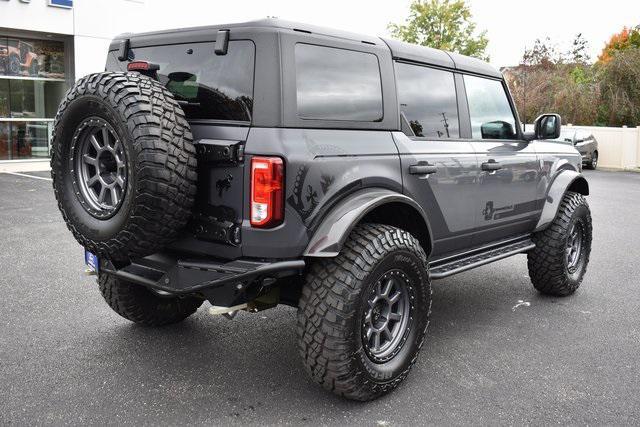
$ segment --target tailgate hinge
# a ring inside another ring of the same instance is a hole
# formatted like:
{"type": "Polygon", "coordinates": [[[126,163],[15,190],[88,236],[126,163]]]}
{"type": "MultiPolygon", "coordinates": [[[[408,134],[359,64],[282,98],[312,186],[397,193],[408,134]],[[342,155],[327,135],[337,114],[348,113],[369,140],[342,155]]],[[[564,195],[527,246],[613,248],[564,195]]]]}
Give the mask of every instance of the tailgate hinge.
{"type": "Polygon", "coordinates": [[[201,139],[196,142],[196,151],[198,155],[198,159],[206,162],[225,163],[230,163],[235,164],[243,161],[244,157],[244,144],[239,141],[213,140],[208,139],[201,139]]]}

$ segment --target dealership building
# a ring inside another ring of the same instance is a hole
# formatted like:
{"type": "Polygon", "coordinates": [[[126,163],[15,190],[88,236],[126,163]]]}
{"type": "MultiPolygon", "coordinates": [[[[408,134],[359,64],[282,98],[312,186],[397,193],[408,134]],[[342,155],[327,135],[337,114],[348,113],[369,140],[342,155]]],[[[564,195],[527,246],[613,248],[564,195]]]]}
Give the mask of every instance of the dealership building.
{"type": "Polygon", "coordinates": [[[195,21],[193,11],[198,4],[197,0],[183,0],[181,11],[176,13],[176,2],[160,0],[0,0],[0,163],[48,160],[50,148],[49,144],[54,118],[59,102],[75,80],[89,73],[104,70],[107,49],[111,38],[120,33],[202,24],[202,18],[195,21]]]}

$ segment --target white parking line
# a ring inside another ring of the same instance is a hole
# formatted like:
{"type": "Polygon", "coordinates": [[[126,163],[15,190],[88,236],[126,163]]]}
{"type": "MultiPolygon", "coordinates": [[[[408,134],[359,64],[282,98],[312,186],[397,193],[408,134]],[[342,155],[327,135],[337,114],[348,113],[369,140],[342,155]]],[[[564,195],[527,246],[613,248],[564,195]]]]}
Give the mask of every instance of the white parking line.
{"type": "Polygon", "coordinates": [[[51,178],[35,176],[17,172],[2,171],[4,172],[0,172],[1,173],[30,178],[48,181],[52,181],[52,179],[51,178]]]}

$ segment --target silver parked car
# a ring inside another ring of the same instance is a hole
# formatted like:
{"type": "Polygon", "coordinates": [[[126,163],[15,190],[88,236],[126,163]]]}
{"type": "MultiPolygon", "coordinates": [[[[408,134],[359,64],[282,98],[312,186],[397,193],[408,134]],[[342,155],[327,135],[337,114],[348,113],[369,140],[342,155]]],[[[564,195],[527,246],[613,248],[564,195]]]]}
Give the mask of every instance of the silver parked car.
{"type": "Polygon", "coordinates": [[[567,128],[563,128],[559,139],[557,140],[573,144],[580,153],[582,157],[583,164],[589,169],[596,169],[598,160],[598,142],[594,135],[588,131],[584,130],[567,128]]]}

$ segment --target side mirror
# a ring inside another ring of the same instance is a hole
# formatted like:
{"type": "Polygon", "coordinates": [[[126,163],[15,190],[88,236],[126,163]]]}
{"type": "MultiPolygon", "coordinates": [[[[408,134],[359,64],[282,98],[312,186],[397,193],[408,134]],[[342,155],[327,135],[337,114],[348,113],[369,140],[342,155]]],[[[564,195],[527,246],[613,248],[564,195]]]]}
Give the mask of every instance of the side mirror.
{"type": "Polygon", "coordinates": [[[534,128],[535,138],[540,140],[551,139],[556,139],[560,137],[561,125],[561,116],[558,114],[543,114],[536,119],[534,123],[534,128]]]}

